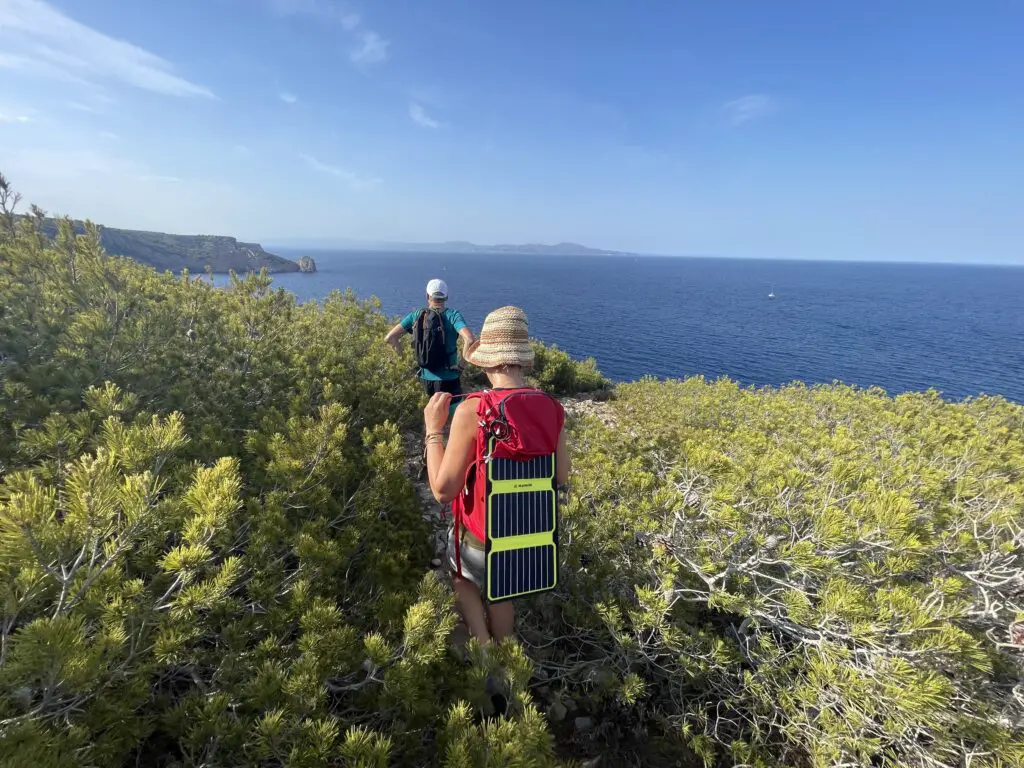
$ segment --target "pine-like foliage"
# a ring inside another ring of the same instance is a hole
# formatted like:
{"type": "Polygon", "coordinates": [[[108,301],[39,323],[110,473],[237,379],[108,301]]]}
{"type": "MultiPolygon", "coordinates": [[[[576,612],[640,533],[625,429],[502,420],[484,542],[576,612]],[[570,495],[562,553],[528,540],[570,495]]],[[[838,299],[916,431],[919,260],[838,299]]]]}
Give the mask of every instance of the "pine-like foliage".
{"type": "Polygon", "coordinates": [[[0,766],[314,766],[457,765],[464,752],[493,764],[543,765],[551,762],[551,741],[535,708],[522,704],[496,730],[460,718],[464,711],[480,712],[484,660],[466,666],[448,650],[454,619],[450,592],[430,571],[429,531],[406,473],[400,430],[419,424],[420,388],[409,375],[410,359],[397,357],[380,342],[389,326],[376,304],[336,293],[321,303],[299,304],[262,274],[233,279],[227,290],[187,275],[176,277],[101,252],[94,230],[76,238],[65,221],[53,242],[40,236],[40,216],[0,221],[0,656],[0,766]],[[440,746],[442,731],[451,744],[451,761],[440,746]]]}
{"type": "Polygon", "coordinates": [[[467,662],[449,648],[455,620],[450,589],[430,571],[430,531],[407,475],[402,433],[420,428],[422,397],[408,352],[397,357],[380,342],[390,325],[377,304],[336,292],[321,303],[299,304],[262,274],[235,278],[225,290],[188,275],[174,277],[101,252],[94,230],[77,237],[65,222],[52,242],[39,235],[40,211],[20,220],[8,214],[16,197],[0,179],[0,767],[127,766],[552,766],[598,756],[604,765],[1024,767],[1024,408],[994,397],[949,404],[933,393],[898,396],[838,386],[749,391],[728,381],[640,382],[609,391],[594,365],[539,345],[535,381],[557,393],[602,390],[613,399],[571,422],[572,494],[561,520],[562,565],[557,592],[522,603],[519,644],[469,649],[467,662]],[[508,716],[488,718],[487,675],[503,682],[508,716]]]}
{"type": "MultiPolygon", "coordinates": [[[[531,345],[535,354],[534,364],[527,377],[528,383],[554,395],[562,396],[610,394],[612,384],[599,372],[595,359],[575,360],[564,351],[553,345],[549,346],[533,339],[531,345]]],[[[477,388],[484,388],[489,385],[484,371],[470,364],[464,364],[464,376],[477,388]]]]}
{"type": "Polygon", "coordinates": [[[680,740],[711,764],[775,766],[1022,766],[1024,756],[1024,408],[993,397],[951,405],[932,393],[890,396],[841,386],[751,391],[726,380],[711,383],[698,378],[682,382],[645,381],[618,388],[609,427],[592,418],[574,432],[574,500],[563,518],[563,592],[530,615],[532,655],[562,681],[567,697],[587,689],[591,709],[617,712],[607,737],[680,740]]]}

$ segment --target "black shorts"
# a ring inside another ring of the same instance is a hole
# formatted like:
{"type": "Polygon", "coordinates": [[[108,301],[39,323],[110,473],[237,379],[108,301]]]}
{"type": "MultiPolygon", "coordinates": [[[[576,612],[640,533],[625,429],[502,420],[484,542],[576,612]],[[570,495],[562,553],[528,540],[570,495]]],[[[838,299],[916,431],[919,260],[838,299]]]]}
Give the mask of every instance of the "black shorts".
{"type": "Polygon", "coordinates": [[[448,380],[423,380],[423,384],[425,388],[427,396],[430,397],[439,392],[446,392],[456,396],[462,394],[462,387],[460,378],[448,380]]]}

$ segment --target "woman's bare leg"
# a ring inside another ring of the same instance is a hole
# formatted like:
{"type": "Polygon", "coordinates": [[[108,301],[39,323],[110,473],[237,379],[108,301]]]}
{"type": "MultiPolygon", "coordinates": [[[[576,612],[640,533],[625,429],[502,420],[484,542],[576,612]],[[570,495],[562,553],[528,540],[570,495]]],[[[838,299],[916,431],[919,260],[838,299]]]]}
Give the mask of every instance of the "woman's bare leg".
{"type": "Polygon", "coordinates": [[[486,612],[491,634],[494,640],[499,642],[511,636],[514,630],[515,612],[513,602],[509,601],[488,606],[486,612]]]}
{"type": "Polygon", "coordinates": [[[459,607],[470,634],[482,644],[489,643],[491,636],[488,630],[487,617],[478,586],[471,581],[461,578],[457,574],[453,574],[452,579],[459,607]]]}

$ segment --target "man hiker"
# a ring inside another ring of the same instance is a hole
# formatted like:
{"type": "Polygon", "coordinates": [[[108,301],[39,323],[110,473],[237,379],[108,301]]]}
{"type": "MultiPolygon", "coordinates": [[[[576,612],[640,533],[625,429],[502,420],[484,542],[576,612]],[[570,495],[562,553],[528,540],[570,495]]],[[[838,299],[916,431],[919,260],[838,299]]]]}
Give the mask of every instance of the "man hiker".
{"type": "Polygon", "coordinates": [[[426,286],[427,307],[412,311],[386,335],[385,341],[397,351],[400,338],[405,334],[412,334],[416,364],[420,367],[419,376],[429,397],[439,392],[449,393],[454,396],[462,394],[460,369],[458,363],[458,337],[462,336],[467,347],[475,342],[475,337],[459,311],[447,307],[448,287],[442,279],[431,279],[426,286]]]}

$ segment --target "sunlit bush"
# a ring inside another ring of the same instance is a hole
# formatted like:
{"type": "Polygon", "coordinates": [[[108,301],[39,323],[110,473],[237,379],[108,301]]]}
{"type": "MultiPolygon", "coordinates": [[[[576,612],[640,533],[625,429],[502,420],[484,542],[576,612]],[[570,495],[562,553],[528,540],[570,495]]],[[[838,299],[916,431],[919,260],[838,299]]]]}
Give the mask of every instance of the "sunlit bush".
{"type": "MultiPolygon", "coordinates": [[[[595,393],[610,394],[611,383],[598,371],[595,359],[575,360],[558,347],[533,340],[531,344],[535,353],[534,367],[527,375],[528,383],[554,395],[561,396],[590,395],[595,393]]],[[[470,388],[486,388],[488,384],[484,371],[463,361],[463,378],[470,388]]]]}
{"type": "MultiPolygon", "coordinates": [[[[551,766],[556,755],[601,756],[610,765],[887,766],[1024,766],[1024,408],[992,397],[952,405],[932,393],[898,396],[840,386],[752,391],[725,380],[627,384],[571,421],[572,491],[561,519],[562,568],[557,592],[522,603],[519,645],[469,650],[468,662],[450,650],[452,594],[430,570],[430,533],[409,478],[401,438],[420,429],[422,396],[407,347],[398,357],[381,342],[389,326],[378,305],[341,293],[302,306],[260,274],[235,279],[226,290],[190,276],[171,276],[102,253],[93,234],[77,237],[64,225],[53,243],[37,234],[38,216],[17,221],[0,209],[0,615],[0,766],[551,766]],[[483,682],[488,672],[507,682],[509,717],[492,721],[483,682]]],[[[560,395],[606,390],[595,365],[538,344],[535,382],[560,395]]]]}
{"type": "Polygon", "coordinates": [[[377,305],[336,293],[320,304],[300,305],[261,274],[234,279],[226,291],[189,276],[174,277],[101,252],[93,233],[76,238],[65,223],[53,243],[37,234],[38,218],[0,220],[0,699],[0,766],[468,765],[482,751],[498,750],[515,764],[551,764],[552,742],[539,712],[524,693],[530,663],[513,647],[463,663],[448,650],[454,618],[450,593],[430,570],[429,531],[409,480],[400,432],[419,425],[420,388],[408,374],[409,362],[380,343],[388,326],[377,305]],[[487,705],[482,679],[490,671],[509,680],[511,706],[506,726],[492,732],[478,722],[487,705]]]}
{"type": "Polygon", "coordinates": [[[535,606],[525,636],[540,667],[559,680],[561,694],[606,717],[607,739],[656,738],[686,744],[710,764],[939,766],[944,765],[1021,765],[1024,760],[1024,624],[1024,408],[992,397],[951,405],[932,393],[890,396],[841,386],[754,391],[697,378],[682,383],[645,381],[620,387],[611,406],[611,427],[591,418],[573,431],[574,499],[563,518],[564,566],[560,594],[535,606]]]}
{"type": "Polygon", "coordinates": [[[592,357],[582,361],[572,359],[566,352],[553,345],[549,346],[535,341],[533,345],[535,356],[534,368],[531,374],[531,381],[537,386],[547,391],[561,395],[572,395],[592,393],[607,389],[610,384],[597,368],[596,362],[592,357]]]}

